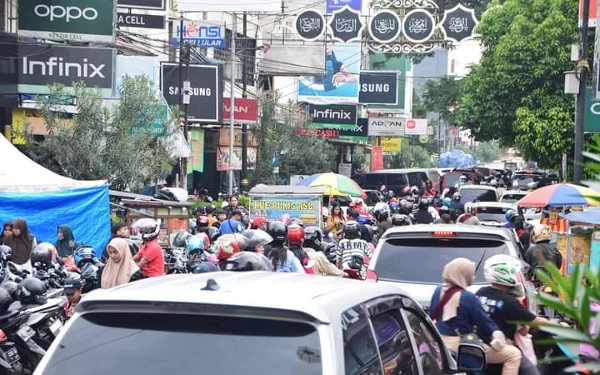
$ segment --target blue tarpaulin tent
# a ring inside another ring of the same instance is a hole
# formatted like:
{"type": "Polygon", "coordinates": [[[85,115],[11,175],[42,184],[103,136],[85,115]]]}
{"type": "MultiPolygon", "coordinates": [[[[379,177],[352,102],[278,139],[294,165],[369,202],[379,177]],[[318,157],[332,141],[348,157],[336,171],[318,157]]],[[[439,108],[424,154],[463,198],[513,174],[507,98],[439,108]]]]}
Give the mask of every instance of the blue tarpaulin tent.
{"type": "Polygon", "coordinates": [[[46,241],[54,243],[58,226],[64,224],[71,226],[77,242],[89,244],[100,254],[110,237],[110,221],[109,188],[105,181],[79,181],[64,177],[46,169],[25,156],[0,134],[0,205],[0,224],[19,218],[24,219],[39,242],[46,241]]]}
{"type": "Polygon", "coordinates": [[[441,168],[469,168],[473,167],[477,165],[476,161],[472,155],[466,153],[461,150],[454,150],[451,152],[442,153],[439,158],[438,167],[441,168]]]}
{"type": "Polygon", "coordinates": [[[591,224],[596,225],[600,225],[600,207],[595,207],[584,210],[586,211],[578,211],[572,212],[564,216],[570,221],[591,224]]]}

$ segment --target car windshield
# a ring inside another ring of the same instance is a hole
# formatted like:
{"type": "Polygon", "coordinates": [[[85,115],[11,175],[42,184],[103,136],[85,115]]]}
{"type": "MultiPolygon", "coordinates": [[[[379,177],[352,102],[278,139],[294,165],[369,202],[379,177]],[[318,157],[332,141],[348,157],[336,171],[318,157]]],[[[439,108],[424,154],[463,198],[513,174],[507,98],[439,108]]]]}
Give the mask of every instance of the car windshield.
{"type": "Polygon", "coordinates": [[[480,221],[496,222],[501,224],[506,223],[506,219],[505,215],[507,211],[511,209],[510,207],[497,207],[481,206],[477,206],[477,216],[480,221]]]}
{"type": "Polygon", "coordinates": [[[443,183],[448,187],[453,187],[459,182],[460,176],[464,175],[468,177],[468,181],[471,181],[471,175],[468,173],[457,171],[452,171],[454,172],[450,172],[444,176],[444,180],[443,183]]]}
{"type": "Polygon", "coordinates": [[[120,375],[142,373],[146,375],[181,374],[241,374],[281,374],[284,367],[286,374],[322,374],[319,338],[316,328],[309,324],[276,320],[189,315],[179,314],[88,313],[75,319],[51,356],[44,372],[45,375],[63,375],[75,371],[91,375],[120,375]]]}
{"type": "Polygon", "coordinates": [[[504,194],[502,197],[502,202],[513,203],[517,202],[518,201],[523,198],[526,194],[519,193],[516,193],[512,194],[504,194]]]}
{"type": "Polygon", "coordinates": [[[459,257],[467,258],[479,265],[477,270],[475,284],[486,284],[483,274],[483,264],[489,257],[500,254],[510,254],[510,250],[506,242],[493,239],[453,238],[391,238],[382,243],[374,269],[381,281],[394,281],[424,284],[440,284],[443,267],[450,261],[459,257]]]}
{"type": "Polygon", "coordinates": [[[514,181],[517,181],[519,186],[528,186],[529,183],[542,181],[543,177],[544,176],[538,175],[528,175],[522,174],[524,175],[515,175],[513,178],[514,181]]]}
{"type": "Polygon", "coordinates": [[[461,203],[474,202],[496,202],[497,198],[496,194],[494,190],[472,188],[474,189],[460,189],[460,199],[461,203]]]}

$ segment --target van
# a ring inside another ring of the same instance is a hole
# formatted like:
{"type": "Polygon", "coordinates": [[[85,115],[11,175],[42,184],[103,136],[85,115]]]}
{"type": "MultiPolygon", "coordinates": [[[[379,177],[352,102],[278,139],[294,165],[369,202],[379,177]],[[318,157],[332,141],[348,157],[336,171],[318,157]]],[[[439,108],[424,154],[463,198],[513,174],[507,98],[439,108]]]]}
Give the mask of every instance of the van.
{"type": "Polygon", "coordinates": [[[420,187],[421,183],[429,180],[427,173],[427,169],[389,169],[355,175],[354,179],[363,189],[378,190],[383,185],[385,185],[387,189],[399,193],[406,187],[416,186],[420,187]]]}

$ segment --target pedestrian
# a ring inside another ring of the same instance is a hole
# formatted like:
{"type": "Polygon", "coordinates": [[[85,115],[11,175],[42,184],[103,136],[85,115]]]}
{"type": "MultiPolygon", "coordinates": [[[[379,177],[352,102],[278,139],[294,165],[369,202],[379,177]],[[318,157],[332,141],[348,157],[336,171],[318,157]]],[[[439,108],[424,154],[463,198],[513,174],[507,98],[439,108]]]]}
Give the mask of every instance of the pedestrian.
{"type": "Polygon", "coordinates": [[[144,275],[134,260],[129,249],[129,245],[127,240],[122,238],[115,238],[110,241],[107,247],[109,258],[104,267],[100,268],[98,275],[99,284],[103,289],[115,287],[126,283],[144,278],[144,275]]]}
{"type": "Polygon", "coordinates": [[[77,243],[74,236],[73,232],[70,226],[63,224],[58,227],[57,234],[57,240],[55,244],[59,256],[64,262],[65,258],[72,256],[73,252],[77,247],[77,243]]]}
{"type": "Polygon", "coordinates": [[[242,218],[242,214],[241,211],[236,209],[236,210],[231,211],[231,217],[228,219],[222,222],[219,228],[222,235],[225,234],[241,233],[244,229],[241,222],[242,218]]]}
{"type": "Polygon", "coordinates": [[[22,219],[17,219],[13,221],[12,230],[12,236],[7,238],[3,243],[12,249],[12,256],[11,261],[19,265],[23,265],[28,270],[32,269],[29,261],[32,249],[37,246],[37,242],[34,236],[29,231],[27,223],[22,219]]]}
{"type": "Polygon", "coordinates": [[[12,227],[13,225],[11,221],[4,223],[2,233],[0,233],[0,245],[4,245],[6,240],[11,237],[12,237],[12,227]]]}

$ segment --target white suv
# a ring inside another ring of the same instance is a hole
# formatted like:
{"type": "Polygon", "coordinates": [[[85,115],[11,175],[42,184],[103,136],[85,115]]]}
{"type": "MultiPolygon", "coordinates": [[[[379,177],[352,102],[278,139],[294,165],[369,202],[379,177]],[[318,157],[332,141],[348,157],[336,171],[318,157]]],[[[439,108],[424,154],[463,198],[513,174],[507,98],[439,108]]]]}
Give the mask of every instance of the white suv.
{"type": "MultiPolygon", "coordinates": [[[[390,285],[330,277],[268,272],[218,272],[210,274],[174,275],[142,280],[109,290],[100,290],[90,293],[79,305],[76,313],[56,339],[34,373],[38,375],[80,373],[88,375],[157,374],[370,374],[408,373],[427,375],[453,374],[457,372],[456,366],[432,322],[417,303],[397,288],[390,285]]],[[[481,350],[475,357],[484,366],[484,354],[481,350]]],[[[469,351],[472,360],[472,348],[462,347],[459,351],[469,351]]]]}

